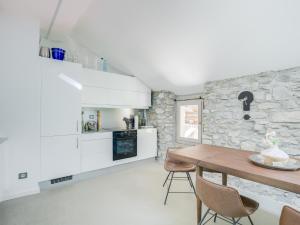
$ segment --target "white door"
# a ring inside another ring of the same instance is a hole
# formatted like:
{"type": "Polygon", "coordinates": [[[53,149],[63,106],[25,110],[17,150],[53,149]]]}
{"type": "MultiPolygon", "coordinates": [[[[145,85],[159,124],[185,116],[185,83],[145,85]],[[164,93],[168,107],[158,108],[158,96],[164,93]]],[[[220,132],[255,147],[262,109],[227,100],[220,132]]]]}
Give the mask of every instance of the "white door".
{"type": "Polygon", "coordinates": [[[79,134],[81,131],[81,91],[82,87],[80,81],[81,65],[77,64],[52,60],[42,59],[42,64],[41,68],[42,72],[42,90],[41,113],[41,128],[42,136],[51,136],[60,135],[79,134]]]}
{"type": "Polygon", "coordinates": [[[202,124],[201,116],[202,106],[202,100],[187,100],[183,101],[177,101],[177,111],[176,115],[177,119],[177,141],[181,142],[184,141],[197,143],[201,143],[202,128],[201,124],[202,124]]]}
{"type": "Polygon", "coordinates": [[[80,172],[80,150],[79,135],[70,135],[68,136],[44,137],[41,140],[41,170],[42,180],[47,180],[76,174],[80,172]]]}

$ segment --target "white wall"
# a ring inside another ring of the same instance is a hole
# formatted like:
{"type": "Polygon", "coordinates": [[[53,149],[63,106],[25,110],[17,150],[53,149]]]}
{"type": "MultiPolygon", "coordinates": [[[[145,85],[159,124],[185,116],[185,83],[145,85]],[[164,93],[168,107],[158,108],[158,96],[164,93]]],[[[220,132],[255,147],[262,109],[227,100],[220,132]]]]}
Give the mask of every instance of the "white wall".
{"type": "Polygon", "coordinates": [[[8,137],[3,155],[5,153],[5,177],[0,179],[4,181],[4,198],[7,199],[32,193],[39,192],[38,183],[40,175],[40,86],[41,82],[38,70],[39,27],[39,24],[33,21],[22,18],[15,18],[2,14],[0,17],[0,34],[1,38],[0,47],[0,103],[1,107],[0,114],[0,133],[8,137]],[[23,180],[18,180],[18,172],[28,172],[28,178],[23,180]]]}

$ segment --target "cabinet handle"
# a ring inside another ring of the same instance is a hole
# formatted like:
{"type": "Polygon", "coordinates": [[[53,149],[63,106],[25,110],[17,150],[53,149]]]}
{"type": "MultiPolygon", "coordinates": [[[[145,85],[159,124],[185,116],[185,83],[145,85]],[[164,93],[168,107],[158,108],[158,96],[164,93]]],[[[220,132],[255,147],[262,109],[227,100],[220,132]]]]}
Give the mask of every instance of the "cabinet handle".
{"type": "Polygon", "coordinates": [[[79,130],[78,119],[77,122],[76,127],[77,133],[79,131],[78,128],[79,130]]]}
{"type": "Polygon", "coordinates": [[[79,146],[78,136],[77,139],[76,146],[78,150],[79,146]]]}

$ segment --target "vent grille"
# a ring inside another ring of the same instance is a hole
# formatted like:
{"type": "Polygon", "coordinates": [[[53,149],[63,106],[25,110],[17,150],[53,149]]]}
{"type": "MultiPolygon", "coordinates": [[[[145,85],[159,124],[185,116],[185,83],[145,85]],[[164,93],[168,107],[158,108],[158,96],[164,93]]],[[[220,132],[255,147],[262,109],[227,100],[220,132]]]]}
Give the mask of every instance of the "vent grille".
{"type": "Polygon", "coordinates": [[[52,179],[50,182],[52,183],[50,184],[54,184],[63,182],[68,181],[73,179],[73,178],[72,174],[71,176],[67,176],[59,178],[52,179]]]}

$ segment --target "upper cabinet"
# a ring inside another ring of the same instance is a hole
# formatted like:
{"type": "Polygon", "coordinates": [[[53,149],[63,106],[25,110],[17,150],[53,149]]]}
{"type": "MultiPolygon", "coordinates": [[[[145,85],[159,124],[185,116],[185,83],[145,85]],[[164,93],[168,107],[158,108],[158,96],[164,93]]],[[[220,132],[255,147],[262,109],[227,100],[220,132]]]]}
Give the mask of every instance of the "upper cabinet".
{"type": "Polygon", "coordinates": [[[41,136],[47,137],[48,136],[64,135],[81,134],[81,94],[82,86],[80,81],[82,70],[82,68],[80,64],[65,62],[43,58],[41,58],[42,87],[41,104],[41,136]]]}
{"type": "Polygon", "coordinates": [[[115,107],[138,108],[144,109],[145,108],[149,108],[151,105],[151,89],[145,85],[135,77],[128,76],[105,72],[86,69],[84,69],[82,75],[81,80],[83,85],[82,96],[82,105],[89,107],[106,107],[110,108],[115,107]]]}
{"type": "Polygon", "coordinates": [[[49,137],[59,135],[66,135],[79,134],[81,131],[81,107],[128,108],[145,109],[151,107],[151,89],[145,85],[135,77],[128,76],[87,69],[83,69],[81,65],[64,61],[60,61],[44,58],[40,58],[41,64],[42,82],[41,117],[41,132],[43,137],[49,137]]]}

